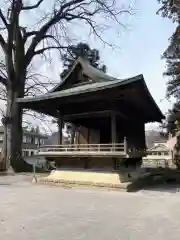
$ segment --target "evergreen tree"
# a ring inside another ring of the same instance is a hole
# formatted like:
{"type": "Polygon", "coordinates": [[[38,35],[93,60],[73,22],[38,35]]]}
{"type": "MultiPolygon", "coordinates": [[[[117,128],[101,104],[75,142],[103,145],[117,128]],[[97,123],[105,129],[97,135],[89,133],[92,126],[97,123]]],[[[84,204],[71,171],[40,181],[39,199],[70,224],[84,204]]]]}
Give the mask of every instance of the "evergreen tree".
{"type": "Polygon", "coordinates": [[[175,31],[170,39],[170,43],[168,47],[165,52],[164,51],[163,57],[166,61],[167,64],[165,73],[163,74],[168,77],[167,88],[167,95],[168,97],[173,96],[177,99],[179,100],[180,94],[180,24],[178,27],[177,25],[176,31],[175,31]]]}
{"type": "Polygon", "coordinates": [[[176,23],[174,32],[170,38],[169,41],[169,45],[163,54],[162,58],[166,60],[166,69],[164,73],[164,77],[165,76],[168,78],[167,87],[167,96],[168,98],[172,96],[175,98],[175,103],[172,108],[172,109],[168,111],[167,118],[165,125],[167,128],[167,132],[170,133],[174,134],[175,130],[177,130],[177,128],[176,124],[180,119],[180,113],[179,115],[180,109],[180,0],[158,0],[158,1],[161,5],[161,6],[157,13],[162,15],[160,16],[165,17],[166,17],[170,19],[174,22],[176,23]]]}
{"type": "Polygon", "coordinates": [[[175,28],[175,31],[170,38],[169,45],[168,47],[163,54],[163,59],[165,59],[167,64],[166,65],[166,69],[164,73],[164,75],[168,77],[167,90],[167,97],[173,96],[174,97],[179,100],[180,92],[180,0],[165,0],[167,1],[161,0],[157,1],[161,4],[161,8],[157,11],[159,12],[156,13],[161,14],[162,17],[167,17],[177,24],[175,28]]]}
{"type": "Polygon", "coordinates": [[[167,133],[171,133],[174,136],[176,132],[180,130],[180,103],[175,103],[172,108],[172,109],[168,111],[167,118],[166,122],[164,126],[166,127],[167,131],[167,133]]]}
{"type": "Polygon", "coordinates": [[[156,12],[159,14],[161,14],[162,17],[166,17],[172,19],[173,22],[179,22],[180,20],[180,0],[157,0],[160,5],[161,3],[161,5],[160,9],[156,12]]]}
{"type": "MultiPolygon", "coordinates": [[[[175,99],[175,103],[172,108],[168,113],[166,125],[167,129],[167,132],[171,133],[173,135],[177,134],[175,133],[180,130],[180,0],[159,0],[157,1],[161,4],[161,8],[160,8],[157,13],[164,17],[170,18],[172,21],[176,23],[175,28],[175,30],[170,39],[170,42],[168,47],[165,51],[163,55],[163,57],[166,61],[167,65],[166,66],[166,70],[164,74],[164,75],[168,77],[167,90],[167,97],[169,97],[173,96],[175,99]]],[[[180,152],[180,139],[178,136],[177,138],[177,142],[175,146],[174,153],[174,158],[173,160],[177,167],[180,168],[180,158],[179,160],[180,152]]]]}
{"type": "Polygon", "coordinates": [[[100,62],[100,55],[98,50],[96,49],[91,49],[89,45],[81,42],[76,45],[71,45],[67,48],[67,52],[62,56],[62,58],[64,69],[62,73],[61,74],[61,78],[63,78],[70,70],[72,68],[75,61],[78,57],[87,58],[92,66],[101,70],[105,73],[107,69],[105,65],[101,65],[100,62]]]}

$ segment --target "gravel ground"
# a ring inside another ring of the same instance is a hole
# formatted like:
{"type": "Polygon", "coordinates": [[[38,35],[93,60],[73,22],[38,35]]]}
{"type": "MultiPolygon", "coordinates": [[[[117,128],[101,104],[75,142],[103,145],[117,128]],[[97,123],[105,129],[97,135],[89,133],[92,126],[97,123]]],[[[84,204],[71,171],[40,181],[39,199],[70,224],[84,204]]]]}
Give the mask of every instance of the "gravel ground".
{"type": "Polygon", "coordinates": [[[13,176],[0,177],[0,239],[7,240],[42,240],[59,240],[63,239],[68,240],[86,239],[99,240],[113,240],[118,239],[122,240],[126,239],[141,240],[147,239],[159,240],[180,239],[180,229],[179,225],[180,215],[180,193],[169,189],[163,190],[159,188],[155,191],[149,190],[136,193],[129,193],[96,189],[84,189],[78,188],[68,189],[57,187],[31,184],[32,176],[19,175],[13,176]]]}

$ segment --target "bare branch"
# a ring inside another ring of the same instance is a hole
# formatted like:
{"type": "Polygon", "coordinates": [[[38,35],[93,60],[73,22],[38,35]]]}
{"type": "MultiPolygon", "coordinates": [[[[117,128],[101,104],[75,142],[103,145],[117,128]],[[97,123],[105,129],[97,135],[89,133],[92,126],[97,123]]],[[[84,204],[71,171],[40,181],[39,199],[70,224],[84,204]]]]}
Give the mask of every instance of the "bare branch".
{"type": "MultiPolygon", "coordinates": [[[[48,117],[45,115],[41,113],[33,112],[31,112],[28,110],[23,109],[25,110],[23,111],[24,115],[31,117],[32,119],[37,121],[41,123],[41,128],[42,127],[43,127],[42,125],[45,125],[52,134],[52,131],[50,127],[52,124],[52,120],[50,120],[52,119],[48,120],[48,117]]],[[[44,129],[45,131],[45,128],[44,129]]]]}
{"type": "Polygon", "coordinates": [[[59,46],[47,46],[49,47],[45,47],[34,52],[34,55],[43,54],[45,51],[53,49],[59,50],[63,49],[67,49],[67,47],[59,46]]]}
{"type": "Polygon", "coordinates": [[[0,10],[0,18],[4,24],[6,28],[8,28],[8,24],[3,14],[1,8],[0,10]]]}
{"type": "Polygon", "coordinates": [[[44,0],[39,0],[35,5],[22,7],[22,10],[31,10],[39,7],[40,5],[44,0]]]}
{"type": "Polygon", "coordinates": [[[0,96],[3,96],[4,100],[6,98],[7,100],[7,90],[6,85],[2,84],[0,88],[0,96]]]}
{"type": "Polygon", "coordinates": [[[5,71],[4,71],[2,67],[1,69],[1,63],[0,66],[0,73],[4,79],[6,79],[7,82],[7,75],[5,71]]]}
{"type": "Polygon", "coordinates": [[[29,31],[31,32],[26,32],[25,35],[26,38],[30,37],[37,34],[39,32],[37,31],[29,31]]]}
{"type": "MultiPolygon", "coordinates": [[[[44,83],[40,83],[40,84],[35,83],[33,84],[28,84],[26,87],[24,94],[24,96],[37,96],[38,94],[42,94],[41,95],[45,93],[45,91],[43,91],[43,87],[46,91],[47,92],[48,90],[45,85],[44,83]]],[[[47,85],[49,85],[48,83],[47,85]]]]}
{"type": "MultiPolygon", "coordinates": [[[[125,13],[127,14],[131,14],[131,10],[130,8],[118,10],[115,0],[110,1],[98,0],[97,1],[93,0],[88,1],[82,0],[72,0],[66,1],[62,0],[57,2],[54,6],[54,10],[51,16],[47,17],[48,21],[47,22],[45,18],[45,23],[35,35],[33,38],[31,43],[26,53],[26,61],[28,66],[32,59],[37,53],[35,50],[38,45],[43,41],[49,30],[53,30],[52,31],[51,35],[53,36],[53,31],[56,33],[55,27],[58,22],[62,26],[64,23],[64,21],[70,22],[78,19],[85,22],[90,28],[94,34],[106,44],[108,43],[102,39],[103,38],[98,30],[96,20],[92,18],[100,14],[108,21],[111,19],[121,26],[125,26],[119,21],[119,16],[125,13]]],[[[37,52],[40,53],[45,52],[41,50],[37,52]]],[[[46,50],[50,49],[48,44],[47,48],[46,50]]],[[[112,44],[108,44],[108,45],[112,47],[112,44]]],[[[55,40],[58,40],[57,36],[55,40]]]]}
{"type": "Polygon", "coordinates": [[[1,83],[5,86],[7,86],[7,79],[1,76],[0,77],[0,83],[1,83]]]}
{"type": "Polygon", "coordinates": [[[84,1],[85,0],[72,0],[67,3],[63,4],[58,11],[54,11],[54,16],[42,26],[38,33],[37,33],[33,39],[31,44],[27,51],[26,56],[27,62],[27,66],[28,66],[34,55],[34,52],[36,47],[40,42],[46,34],[48,30],[66,16],[66,12],[65,14],[64,9],[65,9],[71,6],[76,5],[84,1]]]}
{"type": "Polygon", "coordinates": [[[0,45],[2,48],[5,53],[6,51],[6,43],[2,35],[0,33],[0,45]]]}
{"type": "MultiPolygon", "coordinates": [[[[4,110],[0,108],[0,116],[3,117],[5,116],[5,111],[4,110]]],[[[1,100],[2,100],[2,99],[1,98],[1,100]]]]}
{"type": "Polygon", "coordinates": [[[25,90],[24,95],[27,96],[36,96],[40,94],[42,95],[43,94],[49,91],[50,88],[54,87],[57,83],[57,81],[53,81],[47,77],[40,74],[36,74],[32,73],[33,74],[28,75],[26,81],[25,90]],[[43,78],[43,82],[42,80],[43,78]]]}

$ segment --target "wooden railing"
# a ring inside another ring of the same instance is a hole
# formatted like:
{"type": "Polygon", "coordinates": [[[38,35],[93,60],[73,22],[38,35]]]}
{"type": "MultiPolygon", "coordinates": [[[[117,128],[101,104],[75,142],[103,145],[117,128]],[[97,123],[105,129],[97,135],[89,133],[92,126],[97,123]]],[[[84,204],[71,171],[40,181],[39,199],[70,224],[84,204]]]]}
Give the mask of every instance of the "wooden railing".
{"type": "Polygon", "coordinates": [[[126,144],[124,143],[116,143],[114,144],[110,143],[108,144],[78,144],[66,145],[68,144],[60,145],[47,145],[40,148],[40,152],[71,152],[75,151],[92,152],[127,152],[126,148],[126,144]]]}

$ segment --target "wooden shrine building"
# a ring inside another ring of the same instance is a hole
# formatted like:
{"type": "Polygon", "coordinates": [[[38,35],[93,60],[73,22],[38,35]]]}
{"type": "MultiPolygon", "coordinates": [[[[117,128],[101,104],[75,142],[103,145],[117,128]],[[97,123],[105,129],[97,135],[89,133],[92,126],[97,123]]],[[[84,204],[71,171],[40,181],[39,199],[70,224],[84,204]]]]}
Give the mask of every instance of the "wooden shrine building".
{"type": "Polygon", "coordinates": [[[19,104],[24,108],[33,110],[58,118],[59,125],[61,129],[59,135],[62,140],[62,129],[64,122],[71,122],[77,127],[75,144],[67,145],[45,146],[41,149],[39,154],[44,156],[51,160],[56,160],[57,165],[64,167],[101,168],[116,168],[121,161],[127,159],[132,162],[137,162],[146,154],[145,131],[145,123],[152,122],[160,122],[164,117],[151,95],[144,80],[143,75],[139,75],[128,79],[116,79],[91,66],[89,62],[79,57],[70,72],[62,80],[59,85],[46,94],[41,96],[18,99],[19,104]]]}

